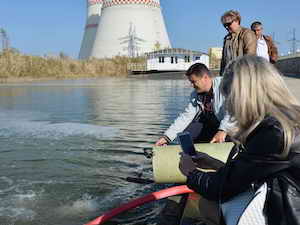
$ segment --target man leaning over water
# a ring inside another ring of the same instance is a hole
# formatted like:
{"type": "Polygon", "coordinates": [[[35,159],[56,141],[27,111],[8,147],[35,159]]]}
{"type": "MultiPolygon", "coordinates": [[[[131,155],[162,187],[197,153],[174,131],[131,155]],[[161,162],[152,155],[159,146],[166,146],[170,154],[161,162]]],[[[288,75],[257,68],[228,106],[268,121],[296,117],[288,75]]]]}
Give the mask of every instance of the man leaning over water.
{"type": "Polygon", "coordinates": [[[163,136],[154,144],[157,146],[162,146],[168,144],[174,140],[179,132],[185,131],[189,131],[195,143],[206,143],[204,142],[219,143],[224,142],[227,136],[228,131],[233,127],[233,123],[230,120],[229,116],[225,110],[225,101],[224,97],[221,93],[219,87],[222,77],[214,77],[205,65],[201,63],[196,63],[188,69],[185,75],[192,85],[194,90],[191,94],[188,105],[183,113],[179,115],[177,119],[173,123],[165,132],[163,136]]]}

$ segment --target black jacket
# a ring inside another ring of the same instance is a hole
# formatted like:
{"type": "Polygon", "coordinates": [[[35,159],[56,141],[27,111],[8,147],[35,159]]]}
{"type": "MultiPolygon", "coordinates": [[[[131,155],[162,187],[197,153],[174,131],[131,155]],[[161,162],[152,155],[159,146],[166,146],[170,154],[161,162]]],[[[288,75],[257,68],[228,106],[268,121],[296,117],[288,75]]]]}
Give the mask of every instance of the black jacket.
{"type": "MultiPolygon", "coordinates": [[[[238,155],[224,166],[215,172],[209,172],[207,173],[196,170],[191,173],[188,177],[187,186],[204,197],[210,200],[220,201],[220,200],[224,201],[248,189],[252,183],[258,183],[270,179],[277,171],[281,171],[285,161],[274,155],[282,153],[284,141],[283,131],[279,122],[274,117],[266,117],[249,135],[247,139],[242,152],[235,146],[232,151],[239,151],[238,155]],[[251,158],[262,159],[258,162],[253,160],[248,160],[251,158]]],[[[295,168],[290,168],[285,170],[291,176],[300,183],[299,173],[299,169],[295,168]]],[[[267,214],[275,214],[274,210],[269,210],[267,214]]],[[[277,223],[281,225],[286,223],[277,223]]],[[[299,213],[299,221],[300,219],[300,211],[299,213]]]]}

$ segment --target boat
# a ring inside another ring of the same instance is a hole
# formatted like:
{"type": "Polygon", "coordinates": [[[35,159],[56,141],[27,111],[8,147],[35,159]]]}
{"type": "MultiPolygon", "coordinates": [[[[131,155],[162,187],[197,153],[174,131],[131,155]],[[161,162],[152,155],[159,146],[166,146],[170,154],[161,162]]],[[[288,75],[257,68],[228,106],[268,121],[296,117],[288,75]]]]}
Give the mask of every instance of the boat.
{"type": "MultiPolygon", "coordinates": [[[[179,145],[168,145],[170,146],[156,147],[144,149],[144,153],[146,157],[152,159],[153,175],[153,180],[138,178],[128,178],[128,182],[145,183],[149,183],[154,182],[160,184],[177,184],[172,187],[145,195],[127,203],[123,203],[120,207],[114,209],[100,216],[85,224],[86,225],[99,225],[122,213],[152,201],[168,198],[167,203],[160,216],[160,221],[158,221],[158,225],[166,224],[171,225],[171,224],[178,225],[189,225],[195,222],[199,213],[198,205],[201,204],[201,196],[195,193],[184,184],[186,181],[186,177],[182,175],[178,167],[179,163],[181,149],[179,145]]],[[[230,151],[234,143],[228,142],[226,143],[200,144],[194,144],[197,151],[205,153],[224,162],[226,161],[230,151]]]]}

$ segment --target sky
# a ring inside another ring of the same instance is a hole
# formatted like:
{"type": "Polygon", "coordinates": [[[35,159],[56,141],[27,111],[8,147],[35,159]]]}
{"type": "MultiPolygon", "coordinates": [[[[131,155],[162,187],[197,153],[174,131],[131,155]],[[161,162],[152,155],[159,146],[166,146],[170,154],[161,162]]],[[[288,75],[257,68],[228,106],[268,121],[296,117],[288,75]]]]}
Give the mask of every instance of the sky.
{"type": "MultiPolygon", "coordinates": [[[[264,24],[264,33],[274,35],[279,49],[280,55],[287,54],[291,47],[291,42],[287,41],[293,38],[293,29],[296,29],[296,38],[300,40],[300,0],[267,0],[263,1],[259,0],[253,0],[249,1],[241,0],[210,0],[206,1],[198,0],[160,0],[167,29],[171,41],[172,47],[189,49],[207,52],[210,47],[222,47],[222,41],[226,31],[220,22],[221,15],[226,11],[231,9],[238,10],[242,17],[241,25],[248,28],[252,22],[258,20],[264,24]]],[[[40,55],[51,54],[56,55],[62,52],[74,58],[78,57],[86,20],[86,0],[52,0],[48,1],[28,0],[0,0],[0,28],[4,28],[8,34],[11,46],[26,54],[35,55],[40,55]]],[[[300,41],[298,47],[300,50],[300,41]]]]}

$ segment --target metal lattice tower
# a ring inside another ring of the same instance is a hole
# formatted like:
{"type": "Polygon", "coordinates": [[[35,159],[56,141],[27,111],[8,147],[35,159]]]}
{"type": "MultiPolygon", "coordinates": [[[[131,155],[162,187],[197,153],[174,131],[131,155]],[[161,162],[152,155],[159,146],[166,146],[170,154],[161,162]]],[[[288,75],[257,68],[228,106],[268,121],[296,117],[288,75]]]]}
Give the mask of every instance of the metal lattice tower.
{"type": "Polygon", "coordinates": [[[300,41],[296,39],[296,30],[294,27],[293,32],[293,38],[287,41],[292,42],[291,51],[292,54],[295,54],[297,50],[297,43],[300,42],[300,41]]]}
{"type": "Polygon", "coordinates": [[[280,42],[276,41],[275,36],[275,32],[273,32],[272,35],[273,42],[278,45],[280,45],[280,42]]]}
{"type": "Polygon", "coordinates": [[[120,43],[123,44],[128,44],[126,45],[128,46],[123,49],[128,51],[128,56],[131,57],[136,57],[139,55],[138,52],[140,49],[139,45],[141,44],[139,43],[146,41],[142,39],[137,37],[136,32],[136,28],[132,25],[134,24],[130,23],[129,31],[127,36],[120,38],[120,40],[124,40],[120,43]]]}
{"type": "Polygon", "coordinates": [[[2,28],[0,28],[0,35],[2,46],[2,51],[7,50],[5,49],[9,49],[9,38],[6,31],[2,28]]]}

